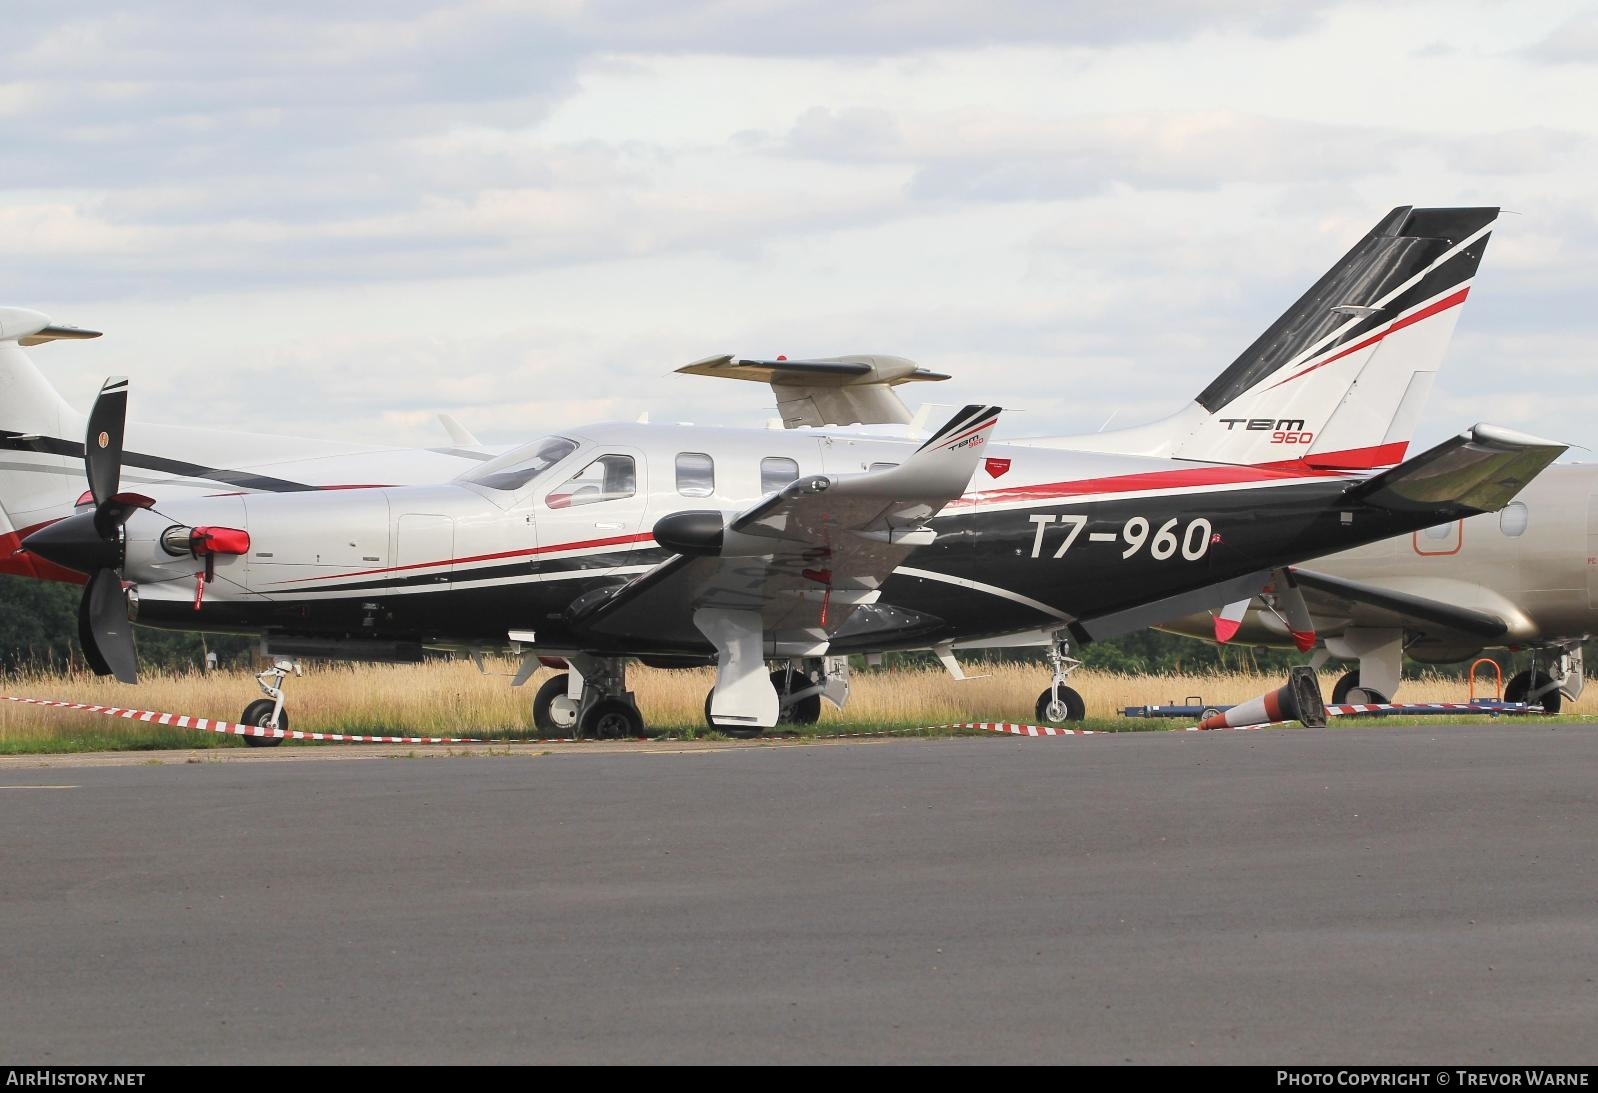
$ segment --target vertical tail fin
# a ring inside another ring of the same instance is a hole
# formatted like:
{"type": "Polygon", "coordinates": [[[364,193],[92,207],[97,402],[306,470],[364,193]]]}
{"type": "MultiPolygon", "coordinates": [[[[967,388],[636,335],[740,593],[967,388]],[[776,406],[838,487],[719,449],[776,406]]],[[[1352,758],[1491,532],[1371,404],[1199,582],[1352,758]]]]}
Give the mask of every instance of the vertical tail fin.
{"type": "Polygon", "coordinates": [[[24,530],[13,526],[11,512],[28,510],[36,496],[64,492],[61,484],[81,475],[80,464],[54,451],[61,437],[82,439],[84,416],[72,409],[36,367],[22,347],[61,338],[93,337],[93,332],[52,325],[45,315],[20,309],[0,308],[0,450],[7,454],[0,462],[0,572],[16,572],[5,564],[18,542],[17,533],[24,530]]]}
{"type": "Polygon", "coordinates": [[[1401,462],[1498,215],[1497,208],[1419,209],[1401,206],[1389,213],[1177,416],[1151,425],[1092,437],[1062,438],[1049,444],[1237,464],[1290,464],[1329,469],[1372,469],[1401,462]]]}
{"type": "Polygon", "coordinates": [[[1442,360],[1498,213],[1497,208],[1417,209],[1402,207],[1390,213],[1195,399],[1210,416],[1178,445],[1174,456],[1238,463],[1297,461],[1323,468],[1362,469],[1392,465],[1403,459],[1421,408],[1442,360]]]}

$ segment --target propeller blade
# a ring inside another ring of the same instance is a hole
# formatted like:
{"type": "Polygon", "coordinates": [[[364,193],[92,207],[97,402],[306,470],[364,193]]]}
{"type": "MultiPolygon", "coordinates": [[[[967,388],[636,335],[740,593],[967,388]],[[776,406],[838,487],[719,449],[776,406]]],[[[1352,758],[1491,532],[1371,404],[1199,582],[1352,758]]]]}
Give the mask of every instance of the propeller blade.
{"type": "MultiPolygon", "coordinates": [[[[84,448],[85,468],[90,490],[97,506],[103,506],[118,493],[123,449],[128,381],[126,377],[111,377],[106,380],[89,415],[84,448]]],[[[102,535],[110,532],[103,529],[102,535]]]]}
{"type": "MultiPolygon", "coordinates": [[[[91,669],[96,675],[103,676],[112,674],[112,669],[102,654],[92,626],[92,615],[90,607],[90,599],[92,588],[92,584],[86,585],[80,601],[78,615],[78,634],[81,649],[91,669]]],[[[110,572],[105,569],[99,572],[110,572]]]]}
{"type": "Polygon", "coordinates": [[[115,570],[103,568],[94,572],[80,602],[79,623],[79,636],[86,658],[98,675],[114,675],[121,683],[137,683],[136,657],[126,599],[120,576],[115,570]]]}

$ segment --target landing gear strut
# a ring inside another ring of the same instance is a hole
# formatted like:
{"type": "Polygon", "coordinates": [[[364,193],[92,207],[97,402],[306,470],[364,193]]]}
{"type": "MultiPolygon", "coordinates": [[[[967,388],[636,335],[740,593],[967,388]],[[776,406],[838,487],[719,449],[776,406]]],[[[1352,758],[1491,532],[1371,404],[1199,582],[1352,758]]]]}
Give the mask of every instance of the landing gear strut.
{"type": "Polygon", "coordinates": [[[645,723],[632,693],[626,687],[624,658],[586,654],[566,655],[570,670],[547,681],[540,687],[533,704],[534,725],[543,732],[570,732],[579,737],[614,739],[644,736],[645,723]]]}
{"type": "MultiPolygon", "coordinates": [[[[247,705],[239,719],[239,724],[279,730],[285,733],[289,730],[288,716],[284,708],[283,682],[291,672],[296,675],[302,674],[297,659],[276,659],[272,667],[256,675],[257,682],[266,698],[253,701],[247,705]]],[[[280,745],[284,737],[275,735],[245,735],[241,738],[249,747],[275,747],[280,745]]]]}
{"type": "MultiPolygon", "coordinates": [[[[824,697],[841,710],[846,705],[850,690],[850,670],[847,656],[795,658],[786,662],[783,667],[768,676],[778,700],[777,724],[782,725],[809,725],[819,721],[824,697]]],[[[751,738],[759,736],[764,730],[760,726],[732,725],[715,722],[710,713],[714,695],[714,688],[706,696],[705,713],[707,727],[735,738],[751,738]]]]}
{"type": "Polygon", "coordinates": [[[1083,720],[1085,716],[1085,704],[1079,693],[1066,684],[1067,677],[1083,664],[1069,655],[1069,640],[1057,634],[1047,656],[1053,673],[1050,687],[1041,693],[1037,701],[1035,715],[1038,722],[1055,724],[1083,720]]]}

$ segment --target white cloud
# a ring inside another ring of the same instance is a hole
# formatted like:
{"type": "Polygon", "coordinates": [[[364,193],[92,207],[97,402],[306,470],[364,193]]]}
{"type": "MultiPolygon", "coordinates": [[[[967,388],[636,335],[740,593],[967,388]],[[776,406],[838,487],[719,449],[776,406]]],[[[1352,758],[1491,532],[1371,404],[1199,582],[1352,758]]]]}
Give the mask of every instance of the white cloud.
{"type": "Polygon", "coordinates": [[[42,347],[39,362],[81,401],[108,371],[132,374],[136,415],[436,443],[431,411],[445,409],[503,441],[591,415],[736,422],[764,419],[765,390],[670,375],[671,368],[710,353],[900,352],[957,376],[913,395],[951,402],[993,397],[1018,408],[1013,432],[1067,431],[1159,416],[1196,392],[1387,209],[1398,204],[1495,204],[1515,209],[1495,238],[1426,427],[1442,434],[1480,416],[1567,436],[1590,428],[1573,390],[1587,374],[1598,251],[1593,67],[1578,63],[1586,22],[1561,5],[1201,4],[908,3],[501,3],[278,4],[256,9],[190,4],[40,6],[18,14],[0,94],[9,145],[0,181],[0,299],[108,330],[102,342],[42,347]]]}

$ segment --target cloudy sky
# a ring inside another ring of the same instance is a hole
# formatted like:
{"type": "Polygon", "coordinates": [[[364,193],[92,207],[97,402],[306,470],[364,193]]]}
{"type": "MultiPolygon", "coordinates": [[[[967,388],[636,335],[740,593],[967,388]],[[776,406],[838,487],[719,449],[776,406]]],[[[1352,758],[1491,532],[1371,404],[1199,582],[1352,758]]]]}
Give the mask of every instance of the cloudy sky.
{"type": "Polygon", "coordinates": [[[672,368],[707,355],[898,353],[957,378],[914,396],[1014,406],[1011,435],[1079,432],[1149,420],[1178,409],[1391,206],[1497,204],[1506,207],[1422,430],[1429,441],[1482,418],[1598,448],[1598,8],[1561,2],[1259,3],[1255,0],[984,0],[461,3],[278,0],[273,4],[61,2],[9,11],[0,92],[1,301],[108,332],[99,342],[42,346],[34,359],[81,405],[109,372],[133,376],[134,417],[424,445],[444,440],[432,414],[449,410],[486,439],[506,442],[580,421],[636,417],[755,425],[772,415],[766,388],[671,375],[672,368]]]}

